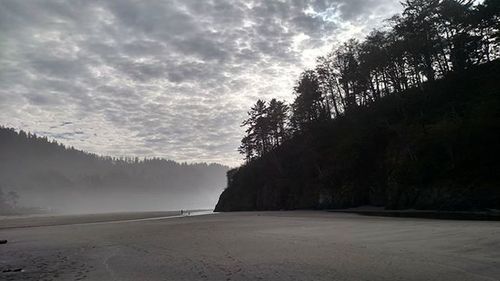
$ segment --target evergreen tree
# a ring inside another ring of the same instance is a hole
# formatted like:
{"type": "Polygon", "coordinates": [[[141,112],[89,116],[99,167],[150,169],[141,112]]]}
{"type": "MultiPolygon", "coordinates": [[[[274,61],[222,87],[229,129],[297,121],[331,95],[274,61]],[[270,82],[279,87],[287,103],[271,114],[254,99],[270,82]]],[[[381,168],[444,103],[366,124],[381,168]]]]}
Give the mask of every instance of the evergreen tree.
{"type": "Polygon", "coordinates": [[[281,144],[285,138],[293,133],[306,131],[310,124],[322,122],[348,114],[359,106],[366,107],[386,96],[398,95],[411,88],[423,89],[425,83],[440,79],[452,72],[464,71],[472,66],[500,58],[500,0],[486,0],[481,4],[475,5],[473,0],[405,0],[402,4],[404,9],[403,13],[389,19],[392,28],[384,31],[374,30],[361,42],[354,39],[349,40],[325,56],[318,58],[316,67],[301,74],[294,89],[295,101],[290,105],[291,113],[288,117],[288,107],[283,103],[272,100],[268,105],[260,99],[249,112],[249,118],[242,124],[247,127],[246,135],[239,150],[249,160],[263,155],[281,144]],[[289,129],[284,125],[290,123],[289,129]]]}

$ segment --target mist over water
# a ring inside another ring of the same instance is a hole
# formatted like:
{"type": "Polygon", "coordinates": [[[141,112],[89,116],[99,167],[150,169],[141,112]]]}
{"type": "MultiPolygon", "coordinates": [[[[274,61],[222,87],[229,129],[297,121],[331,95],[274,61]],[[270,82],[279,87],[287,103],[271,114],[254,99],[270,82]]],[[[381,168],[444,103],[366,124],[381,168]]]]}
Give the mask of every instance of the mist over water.
{"type": "Polygon", "coordinates": [[[198,163],[194,164],[180,163],[163,159],[113,158],[100,156],[73,149],[34,135],[0,127],[0,187],[3,192],[4,207],[0,211],[6,212],[7,208],[21,210],[28,208],[38,208],[42,211],[61,213],[92,213],[115,212],[160,211],[187,209],[210,209],[214,207],[220,194],[225,186],[225,175],[228,167],[217,164],[198,163]],[[7,194],[15,194],[18,198],[9,198],[7,194]]]}
{"type": "Polygon", "coordinates": [[[163,192],[144,193],[134,192],[107,191],[100,193],[85,193],[87,194],[64,193],[51,196],[45,196],[39,193],[25,192],[21,191],[19,196],[23,199],[19,202],[19,206],[35,206],[52,213],[69,214],[83,214],[100,213],[123,212],[160,211],[166,211],[186,209],[213,209],[217,201],[220,192],[216,188],[208,192],[189,192],[178,194],[173,194],[167,191],[163,192]]]}

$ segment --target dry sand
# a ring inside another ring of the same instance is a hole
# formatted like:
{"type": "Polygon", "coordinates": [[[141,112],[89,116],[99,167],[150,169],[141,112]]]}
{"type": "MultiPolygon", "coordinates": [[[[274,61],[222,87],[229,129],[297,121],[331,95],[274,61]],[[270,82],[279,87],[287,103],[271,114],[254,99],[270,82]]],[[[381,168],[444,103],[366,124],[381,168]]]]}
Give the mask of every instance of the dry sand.
{"type": "MultiPolygon", "coordinates": [[[[18,223],[22,228],[0,229],[0,239],[8,239],[10,243],[0,246],[0,280],[132,280],[136,281],[159,280],[333,280],[454,280],[500,280],[500,222],[454,221],[402,218],[368,217],[351,214],[316,212],[269,212],[265,213],[234,213],[132,221],[116,223],[84,223],[68,225],[29,227],[30,222],[18,223]],[[19,272],[1,272],[2,270],[23,269],[19,272]]],[[[77,221],[90,222],[88,217],[77,221]]],[[[126,216],[121,215],[118,220],[124,220],[126,216]]],[[[51,224],[59,224],[56,218],[51,224]]],[[[36,224],[36,217],[31,223],[36,224]]]]}

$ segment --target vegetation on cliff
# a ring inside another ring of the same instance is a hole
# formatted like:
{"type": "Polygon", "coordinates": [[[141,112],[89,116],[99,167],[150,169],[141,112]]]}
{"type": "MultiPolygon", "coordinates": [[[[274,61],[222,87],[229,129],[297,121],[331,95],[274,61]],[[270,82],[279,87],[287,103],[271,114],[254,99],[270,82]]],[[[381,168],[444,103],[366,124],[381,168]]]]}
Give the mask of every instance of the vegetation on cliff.
{"type": "Polygon", "coordinates": [[[497,159],[500,151],[500,87],[499,38],[500,6],[498,1],[487,0],[476,6],[473,1],[451,0],[409,0],[404,3],[404,14],[391,18],[392,29],[372,32],[363,42],[350,40],[326,56],[319,58],[316,69],[305,71],[300,77],[295,88],[296,100],[290,105],[274,100],[268,103],[259,100],[249,113],[249,118],[242,124],[248,128],[240,149],[247,159],[246,165],[228,172],[228,187],[220,197],[216,211],[314,208],[338,208],[372,204],[394,209],[408,208],[431,209],[465,209],[500,208],[500,166],[497,159]]]}

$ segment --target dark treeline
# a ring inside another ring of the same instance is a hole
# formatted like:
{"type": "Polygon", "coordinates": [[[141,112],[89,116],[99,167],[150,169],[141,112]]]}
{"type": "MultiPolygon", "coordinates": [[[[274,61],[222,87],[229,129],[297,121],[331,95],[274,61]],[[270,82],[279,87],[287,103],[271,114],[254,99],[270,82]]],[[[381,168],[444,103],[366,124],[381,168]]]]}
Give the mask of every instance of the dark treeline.
{"type": "Polygon", "coordinates": [[[158,158],[144,159],[120,157],[122,158],[105,157],[84,152],[26,132],[0,127],[0,186],[7,195],[14,191],[18,196],[19,205],[49,208],[59,211],[79,212],[137,210],[158,210],[188,208],[208,208],[212,206],[224,184],[227,167],[217,164],[200,163],[196,164],[179,163],[172,161],[158,158]]]}
{"type": "Polygon", "coordinates": [[[465,0],[408,0],[402,3],[404,12],[387,20],[389,25],[386,29],[373,31],[362,41],[350,40],[318,60],[316,67],[301,74],[294,89],[295,99],[291,105],[273,99],[268,103],[260,99],[250,110],[249,117],[242,125],[248,127],[239,150],[247,160],[245,165],[228,173],[228,187],[220,198],[217,210],[289,209],[302,208],[331,208],[357,206],[365,204],[382,205],[389,208],[458,209],[489,207],[500,207],[499,170],[495,160],[500,142],[498,125],[499,91],[498,87],[500,47],[500,1],[487,0],[480,4],[465,0]]]}
{"type": "Polygon", "coordinates": [[[391,27],[387,30],[374,30],[361,42],[354,39],[350,40],[323,57],[318,58],[316,68],[302,73],[295,88],[295,101],[290,105],[274,99],[267,103],[261,99],[252,107],[248,119],[242,124],[248,128],[239,151],[249,160],[259,157],[275,148],[288,138],[296,134],[305,132],[310,124],[343,116],[360,108],[369,106],[385,96],[400,94],[411,88],[422,88],[425,82],[443,78],[453,73],[461,72],[476,65],[489,62],[500,57],[500,1],[488,0],[481,4],[475,6],[471,0],[408,0],[403,2],[404,13],[387,20],[391,27]]]}

